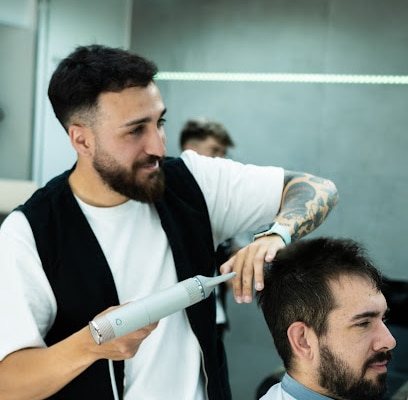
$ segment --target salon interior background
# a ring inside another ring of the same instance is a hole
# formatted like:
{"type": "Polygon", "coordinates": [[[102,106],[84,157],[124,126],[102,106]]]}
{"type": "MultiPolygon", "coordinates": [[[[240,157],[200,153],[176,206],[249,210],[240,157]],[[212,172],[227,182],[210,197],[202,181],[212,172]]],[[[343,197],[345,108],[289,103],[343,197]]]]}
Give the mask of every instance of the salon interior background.
{"type": "MultiPolygon", "coordinates": [[[[168,155],[178,155],[178,132],[185,120],[191,117],[205,116],[219,120],[227,126],[237,144],[230,157],[244,162],[281,165],[289,169],[306,171],[333,179],[340,191],[340,203],[328,220],[313,235],[349,236],[364,242],[376,261],[389,277],[408,280],[406,241],[408,182],[407,154],[408,148],[408,23],[408,1],[403,0],[205,0],[72,0],[0,0],[0,178],[34,180],[41,184],[50,177],[69,167],[74,159],[66,134],[54,119],[45,95],[48,79],[57,62],[77,45],[95,42],[129,48],[155,61],[163,73],[158,82],[168,110],[167,121],[168,155]]],[[[237,305],[230,299],[228,307],[232,327],[226,338],[234,400],[252,399],[257,385],[279,362],[263,320],[255,305],[237,305]]]]}

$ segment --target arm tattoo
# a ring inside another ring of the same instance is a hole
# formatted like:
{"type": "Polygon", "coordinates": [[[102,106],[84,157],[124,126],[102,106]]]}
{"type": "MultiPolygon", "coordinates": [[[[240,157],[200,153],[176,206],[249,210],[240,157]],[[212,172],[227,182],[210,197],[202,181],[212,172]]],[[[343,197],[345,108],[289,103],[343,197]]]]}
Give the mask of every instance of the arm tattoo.
{"type": "Polygon", "coordinates": [[[317,228],[326,218],[338,201],[338,194],[334,183],[327,179],[316,177],[308,174],[285,171],[285,183],[281,207],[280,211],[278,215],[279,222],[287,226],[292,232],[292,239],[298,239],[308,234],[317,228]]]}

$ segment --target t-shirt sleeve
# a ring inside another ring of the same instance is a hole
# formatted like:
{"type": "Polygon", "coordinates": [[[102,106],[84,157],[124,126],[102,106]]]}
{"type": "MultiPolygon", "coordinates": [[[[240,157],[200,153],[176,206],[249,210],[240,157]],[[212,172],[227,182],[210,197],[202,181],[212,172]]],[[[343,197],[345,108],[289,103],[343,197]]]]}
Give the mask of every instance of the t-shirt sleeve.
{"type": "Polygon", "coordinates": [[[45,347],[44,338],[54,320],[56,311],[56,303],[50,286],[41,265],[30,226],[24,215],[20,212],[15,211],[6,218],[0,229],[0,320],[3,321],[0,331],[0,360],[12,352],[21,349],[31,347],[45,347]]]}
{"type": "Polygon", "coordinates": [[[215,245],[242,232],[256,230],[262,225],[269,224],[279,211],[282,197],[284,174],[283,168],[271,166],[258,166],[251,164],[245,164],[228,159],[207,157],[199,155],[190,149],[181,154],[181,157],[195,178],[203,193],[208,208],[214,239],[215,245]]]}

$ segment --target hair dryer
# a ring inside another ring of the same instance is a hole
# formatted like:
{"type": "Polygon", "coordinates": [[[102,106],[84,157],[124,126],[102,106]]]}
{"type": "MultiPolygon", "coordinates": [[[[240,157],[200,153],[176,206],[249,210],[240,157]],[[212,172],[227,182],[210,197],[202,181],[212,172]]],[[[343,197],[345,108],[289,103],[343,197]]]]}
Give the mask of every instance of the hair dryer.
{"type": "Polygon", "coordinates": [[[195,304],[209,297],[215,287],[219,284],[232,278],[236,275],[235,271],[227,274],[221,275],[214,277],[207,277],[200,275],[195,276],[182,281],[169,288],[163,290],[143,298],[130,302],[89,322],[89,327],[96,343],[100,344],[124,335],[148,325],[176,312],[195,304]]]}

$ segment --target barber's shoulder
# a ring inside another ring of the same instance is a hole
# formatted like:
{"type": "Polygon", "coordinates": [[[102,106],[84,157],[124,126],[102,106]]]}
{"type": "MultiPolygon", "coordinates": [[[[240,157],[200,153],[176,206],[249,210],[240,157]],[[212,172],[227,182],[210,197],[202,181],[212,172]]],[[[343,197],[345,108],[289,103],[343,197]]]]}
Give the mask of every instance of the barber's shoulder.
{"type": "Polygon", "coordinates": [[[16,234],[20,236],[20,235],[24,237],[28,235],[28,236],[32,236],[31,228],[26,217],[23,212],[16,210],[8,214],[0,225],[0,232],[3,234],[15,236],[16,234]]]}
{"type": "Polygon", "coordinates": [[[193,150],[189,149],[181,153],[180,157],[187,167],[193,174],[195,170],[200,170],[206,168],[210,165],[216,166],[218,159],[206,156],[201,155],[193,150]]]}

